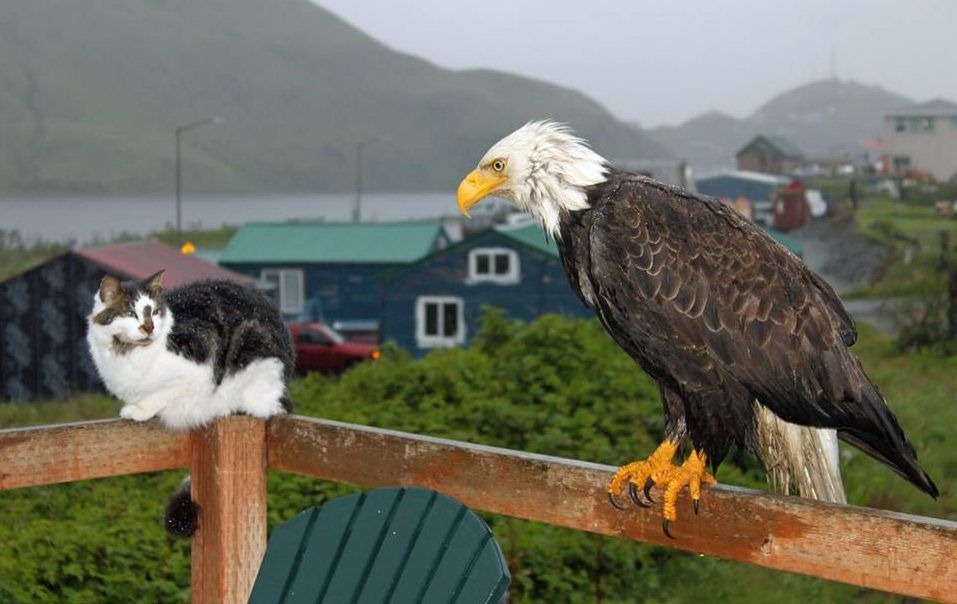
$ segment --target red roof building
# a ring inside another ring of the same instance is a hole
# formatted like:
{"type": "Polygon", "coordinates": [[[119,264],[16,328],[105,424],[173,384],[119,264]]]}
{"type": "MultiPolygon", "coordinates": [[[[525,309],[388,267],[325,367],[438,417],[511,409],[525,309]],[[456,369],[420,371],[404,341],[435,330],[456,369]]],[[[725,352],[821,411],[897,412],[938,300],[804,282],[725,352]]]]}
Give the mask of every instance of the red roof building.
{"type": "Polygon", "coordinates": [[[182,254],[177,249],[157,241],[146,241],[74,249],[0,282],[0,400],[26,401],[63,398],[74,393],[102,389],[96,370],[89,356],[86,339],[87,317],[91,310],[95,293],[103,276],[110,273],[122,279],[141,279],[165,268],[164,287],[171,288],[196,279],[221,278],[252,285],[253,279],[196,257],[182,254]]]}
{"type": "Polygon", "coordinates": [[[196,279],[228,279],[247,284],[253,283],[252,278],[204,260],[193,255],[185,255],[175,248],[158,241],[146,241],[115,244],[86,248],[76,248],[73,253],[98,265],[107,272],[126,279],[142,279],[160,270],[165,270],[163,279],[164,287],[171,288],[196,279]]]}

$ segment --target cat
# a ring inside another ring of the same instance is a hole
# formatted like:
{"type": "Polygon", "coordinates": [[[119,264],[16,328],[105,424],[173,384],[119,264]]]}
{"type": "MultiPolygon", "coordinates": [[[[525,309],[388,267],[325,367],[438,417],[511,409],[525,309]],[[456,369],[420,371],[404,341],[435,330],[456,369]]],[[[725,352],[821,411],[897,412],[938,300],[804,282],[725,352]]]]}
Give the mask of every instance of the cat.
{"type": "Polygon", "coordinates": [[[111,274],[104,277],[94,297],[94,305],[88,319],[88,341],[92,359],[107,389],[124,403],[119,416],[140,422],[156,417],[171,430],[201,427],[214,419],[239,412],[262,418],[292,411],[287,387],[294,370],[294,353],[289,333],[274,305],[266,297],[252,289],[228,280],[195,281],[167,291],[162,288],[162,270],[141,281],[122,282],[111,274]]]}
{"type": "MultiPolygon", "coordinates": [[[[164,292],[162,285],[162,270],[138,282],[123,282],[109,274],[101,280],[88,321],[87,337],[92,359],[107,389],[124,403],[119,416],[140,422],[156,417],[171,430],[201,427],[216,418],[239,412],[262,418],[293,411],[287,388],[294,371],[294,354],[290,335],[275,306],[261,294],[245,286],[226,280],[195,281],[164,292]]],[[[188,476],[170,499],[165,516],[165,527],[174,537],[190,537],[198,528],[199,506],[191,499],[191,483],[188,476]]]]}

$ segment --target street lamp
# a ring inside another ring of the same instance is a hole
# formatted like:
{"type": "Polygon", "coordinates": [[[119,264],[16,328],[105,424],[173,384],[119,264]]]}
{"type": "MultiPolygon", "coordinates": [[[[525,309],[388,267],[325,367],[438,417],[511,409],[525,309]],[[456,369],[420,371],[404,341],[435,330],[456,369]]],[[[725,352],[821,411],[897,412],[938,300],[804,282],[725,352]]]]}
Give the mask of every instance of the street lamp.
{"type": "Polygon", "coordinates": [[[361,219],[361,205],[362,183],[362,151],[365,146],[381,141],[381,139],[374,137],[356,143],[356,173],[355,196],[355,202],[353,212],[352,221],[358,223],[361,219]]]}
{"type": "Polygon", "coordinates": [[[181,137],[185,132],[210,124],[216,124],[224,122],[224,118],[217,116],[207,118],[175,128],[175,168],[176,190],[176,228],[178,244],[181,248],[183,242],[182,238],[181,207],[181,137]]]}

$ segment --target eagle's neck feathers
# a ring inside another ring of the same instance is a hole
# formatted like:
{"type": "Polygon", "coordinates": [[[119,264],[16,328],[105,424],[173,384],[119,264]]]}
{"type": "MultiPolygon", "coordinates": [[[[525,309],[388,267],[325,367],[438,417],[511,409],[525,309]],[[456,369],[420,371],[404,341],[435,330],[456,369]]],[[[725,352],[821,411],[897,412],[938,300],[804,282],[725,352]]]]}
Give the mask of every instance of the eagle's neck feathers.
{"type": "Polygon", "coordinates": [[[586,189],[605,180],[606,167],[603,160],[594,164],[583,164],[579,162],[554,162],[533,171],[527,181],[527,204],[522,204],[525,210],[538,218],[545,232],[557,239],[561,237],[559,228],[561,216],[565,213],[589,209],[588,195],[586,189]]]}

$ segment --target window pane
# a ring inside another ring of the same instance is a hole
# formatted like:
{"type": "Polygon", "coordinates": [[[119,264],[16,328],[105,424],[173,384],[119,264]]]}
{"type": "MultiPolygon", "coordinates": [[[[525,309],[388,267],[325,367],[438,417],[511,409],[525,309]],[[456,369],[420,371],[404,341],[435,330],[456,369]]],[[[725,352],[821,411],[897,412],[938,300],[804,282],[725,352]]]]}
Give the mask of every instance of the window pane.
{"type": "Polygon", "coordinates": [[[501,275],[509,273],[509,254],[497,254],[495,257],[495,275],[501,275]]]}
{"type": "Polygon", "coordinates": [[[488,254],[476,254],[476,274],[482,275],[486,275],[490,273],[490,258],[488,254]]]}
{"type": "Polygon", "coordinates": [[[452,337],[456,336],[458,329],[457,320],[458,322],[458,305],[454,303],[444,303],[443,330],[443,336],[452,337]]]}
{"type": "Polygon", "coordinates": [[[434,336],[439,334],[438,323],[438,305],[434,303],[427,303],[425,306],[425,335],[434,336]]]}

